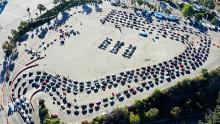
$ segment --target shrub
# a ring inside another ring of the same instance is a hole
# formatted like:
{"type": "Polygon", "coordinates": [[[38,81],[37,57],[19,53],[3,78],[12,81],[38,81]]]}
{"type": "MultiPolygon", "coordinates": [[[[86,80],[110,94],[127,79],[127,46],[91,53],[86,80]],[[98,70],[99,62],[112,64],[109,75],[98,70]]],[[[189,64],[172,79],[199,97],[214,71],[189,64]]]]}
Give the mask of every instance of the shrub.
{"type": "Polygon", "coordinates": [[[195,15],[194,13],[195,19],[195,20],[199,21],[202,20],[203,16],[204,16],[203,13],[196,13],[195,15]]]}
{"type": "Polygon", "coordinates": [[[175,118],[179,116],[181,112],[181,111],[180,107],[176,107],[172,108],[172,110],[170,111],[170,115],[175,118]]]}
{"type": "Polygon", "coordinates": [[[152,94],[152,97],[158,98],[162,93],[160,89],[155,89],[152,94]]]}
{"type": "Polygon", "coordinates": [[[187,17],[191,17],[194,13],[194,10],[192,5],[188,4],[184,5],[184,6],[182,10],[183,16],[187,17]]]}
{"type": "Polygon", "coordinates": [[[136,115],[132,112],[130,112],[129,117],[130,124],[139,124],[140,122],[140,118],[138,114],[136,115]]]}
{"type": "Polygon", "coordinates": [[[145,115],[146,119],[152,120],[156,119],[159,115],[159,110],[156,108],[151,108],[149,111],[145,112],[145,115]]]}

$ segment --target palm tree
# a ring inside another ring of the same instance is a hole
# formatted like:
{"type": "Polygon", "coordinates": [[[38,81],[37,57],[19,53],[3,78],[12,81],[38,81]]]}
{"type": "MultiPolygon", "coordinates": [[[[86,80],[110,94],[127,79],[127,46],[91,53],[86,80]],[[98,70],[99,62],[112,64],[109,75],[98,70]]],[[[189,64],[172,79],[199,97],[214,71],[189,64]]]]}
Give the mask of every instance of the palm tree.
{"type": "Polygon", "coordinates": [[[53,4],[56,6],[60,1],[61,0],[53,0],[53,4]]]}
{"type": "Polygon", "coordinates": [[[28,6],[27,10],[29,17],[30,20],[30,14],[31,16],[30,9],[28,6]]]}
{"type": "Polygon", "coordinates": [[[37,8],[39,11],[41,15],[41,12],[46,10],[46,7],[44,5],[40,4],[38,4],[37,8]]]}
{"type": "Polygon", "coordinates": [[[38,13],[35,13],[37,17],[38,17],[38,13]]]}

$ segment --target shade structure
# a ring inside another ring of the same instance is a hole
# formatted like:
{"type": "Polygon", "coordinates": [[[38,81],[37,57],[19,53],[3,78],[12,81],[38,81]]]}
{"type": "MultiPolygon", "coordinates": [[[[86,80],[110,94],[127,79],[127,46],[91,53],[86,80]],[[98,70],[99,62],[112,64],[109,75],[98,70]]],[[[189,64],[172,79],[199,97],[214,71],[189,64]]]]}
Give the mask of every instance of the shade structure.
{"type": "Polygon", "coordinates": [[[90,14],[88,13],[92,12],[92,9],[89,5],[85,4],[82,6],[83,11],[87,13],[85,14],[90,14]]]}
{"type": "Polygon", "coordinates": [[[163,18],[163,14],[160,12],[155,12],[154,15],[156,18],[161,19],[163,18]]]}

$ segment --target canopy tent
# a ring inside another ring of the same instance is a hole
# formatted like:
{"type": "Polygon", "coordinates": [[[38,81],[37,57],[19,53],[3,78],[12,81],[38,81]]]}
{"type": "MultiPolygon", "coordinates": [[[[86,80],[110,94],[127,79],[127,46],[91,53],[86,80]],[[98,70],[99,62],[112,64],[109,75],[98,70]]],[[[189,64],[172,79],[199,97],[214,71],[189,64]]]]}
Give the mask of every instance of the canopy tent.
{"type": "Polygon", "coordinates": [[[143,16],[147,17],[145,16],[151,16],[152,15],[152,11],[146,9],[141,12],[142,16],[143,16]]]}
{"type": "Polygon", "coordinates": [[[0,2],[0,15],[2,13],[4,9],[8,2],[7,0],[3,0],[1,1],[0,2]]]}
{"type": "Polygon", "coordinates": [[[83,7],[82,8],[85,13],[88,14],[92,12],[92,9],[89,5],[85,4],[81,6],[83,7]]]}
{"type": "Polygon", "coordinates": [[[164,13],[159,12],[155,12],[154,15],[156,18],[161,19],[162,19],[164,15],[162,14],[164,13]]]}
{"type": "Polygon", "coordinates": [[[102,9],[99,4],[95,4],[95,8],[96,12],[102,12],[102,9]]]}
{"type": "Polygon", "coordinates": [[[165,14],[163,14],[164,18],[165,18],[171,21],[176,21],[177,20],[177,16],[165,14]]]}
{"type": "Polygon", "coordinates": [[[55,21],[54,23],[54,27],[55,26],[66,24],[65,23],[70,17],[70,15],[68,11],[63,11],[65,12],[60,12],[57,17],[54,21],[55,21]]]}
{"type": "Polygon", "coordinates": [[[172,15],[168,15],[167,18],[168,19],[173,21],[177,20],[177,16],[172,15]]]}
{"type": "Polygon", "coordinates": [[[160,8],[161,6],[162,10],[166,10],[167,8],[167,6],[165,2],[164,1],[160,1],[160,8]]]}

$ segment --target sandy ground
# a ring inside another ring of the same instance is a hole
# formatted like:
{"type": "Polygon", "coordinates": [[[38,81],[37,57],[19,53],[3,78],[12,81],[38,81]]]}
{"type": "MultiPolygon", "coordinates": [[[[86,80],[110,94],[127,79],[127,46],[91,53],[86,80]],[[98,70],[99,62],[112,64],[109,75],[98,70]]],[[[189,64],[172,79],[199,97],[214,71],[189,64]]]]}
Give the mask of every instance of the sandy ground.
{"type": "MultiPolygon", "coordinates": [[[[45,59],[38,61],[39,67],[34,68],[25,72],[31,71],[42,70],[52,74],[60,74],[75,80],[85,81],[99,79],[108,75],[117,74],[122,71],[139,68],[143,66],[156,64],[165,60],[168,60],[180,54],[187,47],[179,42],[178,42],[160,37],[160,39],[156,42],[152,42],[152,36],[145,38],[138,36],[139,31],[133,30],[126,28],[122,28],[122,33],[117,29],[115,29],[113,24],[107,23],[103,26],[99,21],[103,16],[109,12],[112,7],[108,4],[104,4],[104,12],[100,13],[96,13],[94,12],[89,15],[85,15],[80,13],[73,14],[78,11],[74,8],[70,12],[74,16],[67,21],[66,25],[72,25],[76,30],[80,31],[80,35],[67,39],[64,46],[60,46],[59,42],[55,43],[41,54],[46,54],[45,59]],[[137,49],[131,59],[126,59],[121,55],[129,44],[137,46],[137,49]],[[116,55],[109,52],[116,42],[117,41],[121,41],[125,42],[125,45],[116,55]],[[105,50],[98,49],[98,45],[107,37],[113,38],[112,44],[105,50]]],[[[52,104],[52,100],[47,94],[41,93],[37,94],[32,101],[33,101],[34,107],[36,111],[34,113],[35,121],[39,123],[38,112],[38,99],[42,98],[46,101],[45,103],[51,114],[57,113],[62,122],[70,122],[73,124],[79,123],[83,120],[89,120],[103,113],[108,113],[117,107],[122,107],[126,105],[131,105],[135,100],[145,98],[153,92],[155,88],[165,89],[176,84],[176,82],[186,77],[193,77],[197,76],[202,68],[214,69],[220,65],[220,49],[214,46],[211,46],[211,50],[207,61],[202,67],[191,74],[177,79],[171,83],[165,83],[132,97],[133,98],[120,103],[117,101],[114,107],[101,108],[98,112],[84,116],[80,115],[81,116],[68,115],[62,111],[59,110],[60,108],[52,104]]],[[[38,46],[43,42],[49,43],[51,41],[55,38],[59,38],[54,31],[49,31],[45,39],[41,40],[39,38],[29,39],[18,48],[19,54],[19,58],[16,62],[16,67],[12,76],[12,77],[25,67],[25,64],[29,62],[29,56],[24,52],[25,44],[35,50],[39,50],[38,46]]],[[[90,102],[95,102],[100,99],[111,96],[111,92],[117,93],[127,89],[127,87],[120,86],[115,89],[100,92],[96,94],[88,95],[84,93],[77,97],[78,101],[77,104],[84,104],[90,102]]],[[[219,33],[213,32],[209,32],[214,44],[220,44],[218,39],[220,38],[219,33]]],[[[17,115],[13,115],[10,119],[11,122],[21,122],[17,115]]],[[[29,2],[19,9],[24,8],[23,13],[19,13],[23,18],[25,14],[27,15],[26,9],[29,2]]],[[[13,1],[13,5],[10,1],[8,7],[13,7],[20,3],[13,1]]],[[[17,25],[11,21],[12,25],[7,27],[13,28],[17,25]]],[[[7,36],[7,32],[5,28],[4,37],[7,36]]],[[[73,100],[74,96],[70,96],[69,99],[73,100]]],[[[36,8],[37,0],[35,4],[32,8],[36,8]]],[[[31,89],[27,95],[29,96],[32,91],[31,89]]],[[[17,23],[18,18],[13,20],[17,23]]],[[[135,84],[132,86],[137,86],[140,84],[135,84]]],[[[48,0],[45,4],[51,2],[48,0]]],[[[8,8],[9,11],[13,9],[8,8]]],[[[64,26],[60,27],[64,29],[64,26]]],[[[2,24],[1,19],[0,24],[2,24]]]]}
{"type": "MultiPolygon", "coordinates": [[[[20,21],[26,21],[29,19],[29,15],[27,11],[28,6],[30,8],[31,18],[36,18],[36,17],[35,13],[39,13],[39,10],[37,10],[37,5],[39,4],[43,4],[47,9],[51,9],[54,5],[52,3],[53,0],[42,0],[44,1],[36,0],[9,0],[9,1],[4,10],[0,15],[0,26],[4,29],[0,30],[0,35],[1,39],[0,42],[0,46],[2,46],[3,42],[7,40],[7,36],[11,36],[11,30],[13,29],[17,29],[20,23],[20,21]]],[[[2,64],[3,58],[2,59],[3,54],[2,49],[0,52],[0,61],[2,64]]]]}

